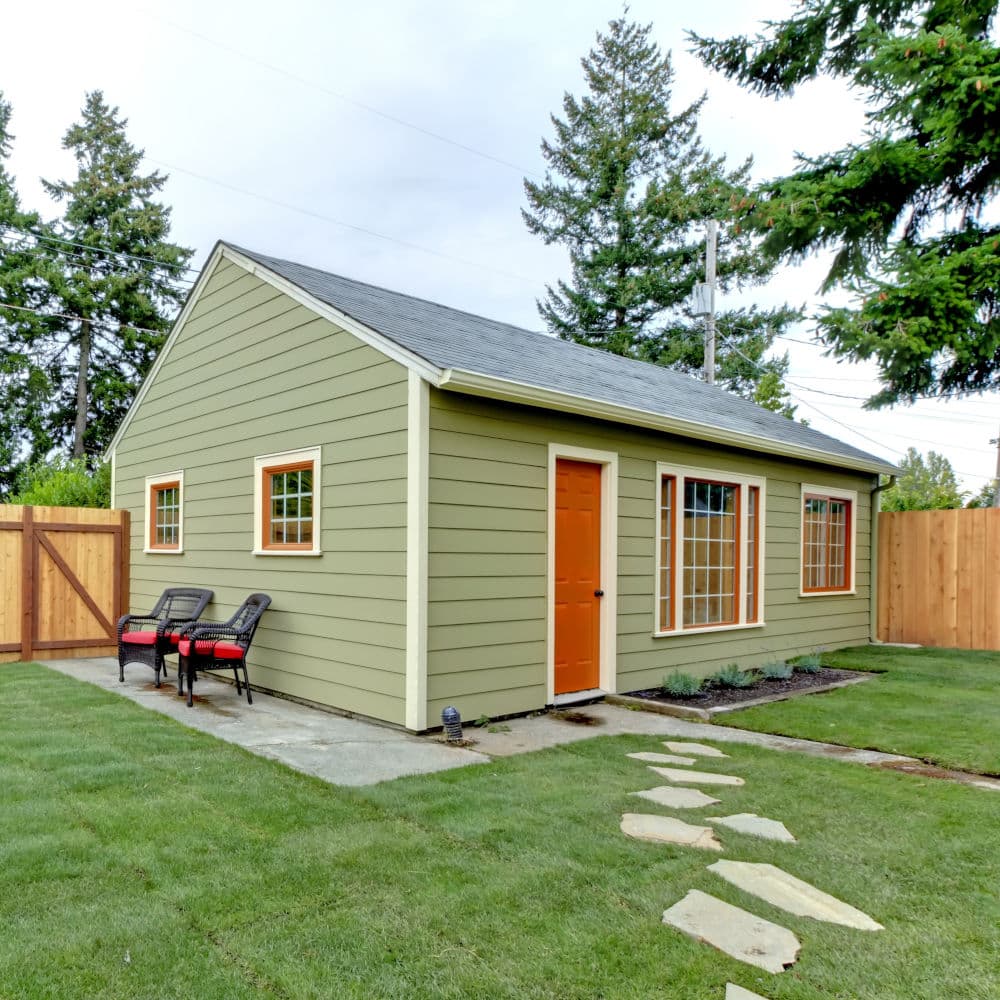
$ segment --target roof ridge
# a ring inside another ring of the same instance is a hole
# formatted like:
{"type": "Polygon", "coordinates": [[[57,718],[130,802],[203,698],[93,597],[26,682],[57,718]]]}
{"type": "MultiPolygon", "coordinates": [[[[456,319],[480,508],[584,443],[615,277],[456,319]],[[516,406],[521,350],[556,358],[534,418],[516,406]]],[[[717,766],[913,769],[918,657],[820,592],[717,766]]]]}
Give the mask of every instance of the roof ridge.
{"type": "MultiPolygon", "coordinates": [[[[456,307],[314,266],[242,247],[237,244],[222,240],[223,244],[254,259],[262,259],[313,272],[324,277],[330,277],[398,298],[416,302],[500,327],[561,343],[571,348],[613,357],[647,371],[651,368],[674,378],[707,386],[689,373],[675,370],[655,362],[607,351],[595,346],[553,335],[541,330],[535,330],[456,307]]],[[[727,394],[752,406],[756,404],[728,391],[727,394]]],[[[723,388],[716,386],[718,391],[727,392],[723,388]]]]}

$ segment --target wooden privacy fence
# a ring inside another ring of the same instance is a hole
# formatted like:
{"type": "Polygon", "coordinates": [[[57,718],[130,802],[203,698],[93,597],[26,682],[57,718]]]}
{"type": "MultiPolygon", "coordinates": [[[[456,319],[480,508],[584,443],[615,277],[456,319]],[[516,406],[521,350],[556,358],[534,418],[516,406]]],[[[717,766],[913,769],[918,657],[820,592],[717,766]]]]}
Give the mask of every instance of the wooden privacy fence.
{"type": "Polygon", "coordinates": [[[0,608],[0,662],[80,656],[113,655],[116,651],[115,620],[128,609],[128,511],[77,508],[0,506],[0,576],[3,598],[0,608]]]}
{"type": "Polygon", "coordinates": [[[878,639],[887,642],[905,642],[942,647],[1000,650],[1000,509],[951,510],[880,513],[878,529],[878,639]]]}

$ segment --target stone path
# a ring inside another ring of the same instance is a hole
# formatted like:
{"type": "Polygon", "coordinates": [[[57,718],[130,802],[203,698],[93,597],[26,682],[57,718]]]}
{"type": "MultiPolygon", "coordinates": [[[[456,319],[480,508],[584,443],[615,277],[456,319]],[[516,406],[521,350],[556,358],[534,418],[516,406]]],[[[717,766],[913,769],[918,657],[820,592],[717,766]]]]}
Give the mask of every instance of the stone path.
{"type": "MultiPolygon", "coordinates": [[[[662,922],[739,960],[777,975],[796,962],[801,946],[792,930],[693,888],[686,895],[663,912],[662,922]]],[[[865,931],[878,931],[885,928],[865,913],[772,864],[718,860],[707,869],[748,894],[795,915],[865,931]]],[[[721,802],[700,790],[677,785],[694,785],[735,787],[745,785],[742,777],[691,768],[698,758],[729,759],[729,755],[706,743],[662,741],[672,755],[643,751],[626,754],[673,784],[629,793],[668,809],[694,809],[721,802]],[[682,765],[677,767],[655,766],[654,762],[682,765]]],[[[624,813],[620,830],[630,837],[661,844],[718,851],[724,850],[713,826],[692,824],[671,816],[642,813],[624,813]]],[[[782,821],[749,813],[706,818],[707,823],[782,845],[798,842],[782,821]]],[[[726,1000],[767,1000],[762,996],[730,982],[726,986],[726,1000]]]]}
{"type": "Polygon", "coordinates": [[[696,762],[694,757],[687,757],[674,754],[666,754],[655,752],[639,752],[626,755],[631,758],[650,763],[654,763],[668,765],[681,765],[685,766],[692,765],[696,762]]]}
{"type": "Polygon", "coordinates": [[[698,890],[690,890],[687,895],[663,913],[663,923],[673,927],[698,940],[705,941],[734,958],[773,973],[781,973],[795,962],[801,946],[795,935],[788,929],[759,917],[698,890]]]}
{"type": "Polygon", "coordinates": [[[744,779],[736,776],[692,770],[684,771],[666,767],[650,766],[650,770],[669,780],[682,783],[739,786],[745,785],[744,779]]]}
{"type": "Polygon", "coordinates": [[[659,843],[668,843],[722,852],[722,845],[716,838],[712,827],[696,826],[675,818],[658,815],[630,813],[624,813],[622,818],[620,827],[623,833],[634,838],[659,843]]]}
{"type": "Polygon", "coordinates": [[[737,887],[793,914],[867,931],[884,930],[883,926],[861,911],[772,865],[721,860],[709,866],[709,869],[737,887]]]}
{"type": "Polygon", "coordinates": [[[748,835],[770,840],[788,843],[796,843],[796,839],[781,822],[751,813],[742,813],[724,817],[709,817],[710,821],[748,835]]]}
{"type": "Polygon", "coordinates": [[[718,804],[720,800],[709,796],[697,789],[664,785],[651,789],[629,793],[668,808],[682,808],[686,809],[703,807],[714,804],[718,804]]]}

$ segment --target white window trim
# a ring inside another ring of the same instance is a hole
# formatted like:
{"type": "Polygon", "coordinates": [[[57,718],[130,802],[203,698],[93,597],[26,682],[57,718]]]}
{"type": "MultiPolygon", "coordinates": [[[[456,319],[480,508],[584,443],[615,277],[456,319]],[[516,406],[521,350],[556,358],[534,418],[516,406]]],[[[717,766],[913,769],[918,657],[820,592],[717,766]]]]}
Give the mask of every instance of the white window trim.
{"type": "Polygon", "coordinates": [[[546,704],[555,704],[555,617],[554,613],[555,583],[556,468],[558,459],[585,461],[601,465],[601,586],[604,592],[600,607],[600,655],[599,676],[600,692],[610,694],[617,692],[616,654],[617,644],[618,525],[618,479],[619,457],[617,452],[608,452],[550,442],[548,446],[547,505],[546,686],[546,704]]]}
{"type": "Polygon", "coordinates": [[[732,473],[725,470],[691,467],[666,463],[657,463],[654,503],[654,637],[671,637],[765,627],[765,555],[767,502],[766,478],[732,473]],[[683,566],[678,565],[675,572],[676,590],[674,597],[676,627],[670,630],[659,630],[660,602],[660,508],[663,476],[674,477],[676,485],[672,516],[672,536],[675,541],[675,559],[680,559],[681,547],[677,542],[681,538],[682,504],[684,480],[689,478],[736,484],[744,491],[740,506],[739,547],[739,565],[745,568],[748,506],[745,500],[745,492],[750,487],[758,488],[758,559],[756,589],[757,597],[758,621],[746,621],[745,578],[741,572],[738,579],[737,603],[739,611],[739,621],[730,624],[684,627],[682,623],[684,591],[683,586],[683,566]]]}
{"type": "Polygon", "coordinates": [[[182,554],[184,550],[184,516],[185,496],[184,473],[182,470],[159,475],[147,476],[144,481],[145,487],[144,493],[143,552],[150,555],[163,555],[170,556],[182,554]],[[172,482],[178,482],[179,503],[178,546],[174,548],[151,547],[151,506],[150,501],[152,489],[156,486],[172,482]]]}
{"type": "Polygon", "coordinates": [[[840,489],[826,485],[801,483],[800,496],[800,526],[798,559],[800,564],[800,598],[826,598],[856,595],[858,495],[856,491],[840,489]],[[805,526],[805,499],[807,494],[847,501],[851,504],[850,531],[848,540],[850,560],[850,580],[848,589],[829,589],[809,591],[804,590],[805,563],[804,556],[805,526]]]}
{"type": "Polygon", "coordinates": [[[315,557],[321,555],[322,468],[321,463],[321,446],[254,457],[254,482],[253,513],[254,533],[252,554],[257,556],[278,557],[315,557]],[[310,462],[314,465],[313,482],[313,537],[312,548],[300,550],[276,549],[266,549],[263,544],[263,512],[262,508],[263,486],[263,471],[266,467],[310,462]]]}

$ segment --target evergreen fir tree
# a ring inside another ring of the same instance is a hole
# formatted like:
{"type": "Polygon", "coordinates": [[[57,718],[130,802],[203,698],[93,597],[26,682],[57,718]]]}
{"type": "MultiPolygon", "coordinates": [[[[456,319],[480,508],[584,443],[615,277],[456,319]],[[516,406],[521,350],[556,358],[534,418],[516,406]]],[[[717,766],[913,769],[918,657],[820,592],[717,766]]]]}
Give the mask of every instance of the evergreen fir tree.
{"type": "MultiPolygon", "coordinates": [[[[732,170],[705,149],[698,135],[698,119],[705,97],[675,113],[671,108],[674,73],[670,60],[651,39],[651,28],[622,19],[614,20],[582,62],[588,90],[581,100],[567,93],[563,102],[564,118],[552,117],[556,140],[541,143],[548,170],[543,182],[524,181],[529,208],[521,213],[530,231],[569,250],[572,278],[549,287],[538,309],[549,330],[567,339],[699,374],[703,368],[703,325],[689,310],[694,285],[704,279],[704,222],[712,217],[722,222],[717,259],[718,287],[723,291],[760,283],[771,274],[747,233],[727,223],[738,210],[749,180],[750,160],[732,170]]],[[[799,314],[791,308],[767,310],[748,308],[718,314],[718,380],[730,389],[790,415],[791,410],[782,381],[788,358],[764,359],[778,333],[799,314]]]]}
{"type": "Polygon", "coordinates": [[[45,320],[34,311],[44,303],[44,262],[34,248],[31,233],[42,227],[38,215],[22,209],[14,180],[6,166],[14,138],[10,131],[12,108],[0,92],[0,428],[0,496],[5,495],[12,487],[23,464],[44,455],[46,440],[38,415],[48,389],[44,373],[45,359],[34,357],[30,346],[44,329],[45,320]]]}
{"type": "Polygon", "coordinates": [[[776,98],[821,75],[840,77],[867,101],[865,136],[845,148],[817,158],[802,158],[795,172],[766,184],[748,204],[747,224],[766,234],[763,249],[776,259],[796,261],[823,249],[835,251],[825,288],[842,287],[854,294],[853,306],[827,309],[816,318],[818,331],[838,356],[877,361],[884,387],[868,402],[873,408],[927,396],[1000,389],[1000,230],[995,211],[1000,190],[1000,49],[994,32],[998,3],[979,0],[801,0],[791,18],[767,23],[763,34],[718,40],[691,36],[704,61],[751,90],[776,98]]]}
{"type": "Polygon", "coordinates": [[[42,182],[48,194],[64,207],[62,218],[53,228],[55,238],[40,242],[49,260],[49,312],[78,318],[54,321],[35,351],[64,348],[58,368],[51,373],[52,400],[45,417],[54,443],[76,457],[96,455],[107,445],[165,339],[170,320],[187,289],[177,283],[192,252],[169,241],[171,210],[156,199],[168,178],[158,172],[140,173],[143,153],[126,139],[126,123],[97,90],[87,95],[80,122],[68,129],[62,144],[77,160],[77,176],[71,181],[42,182]]]}

